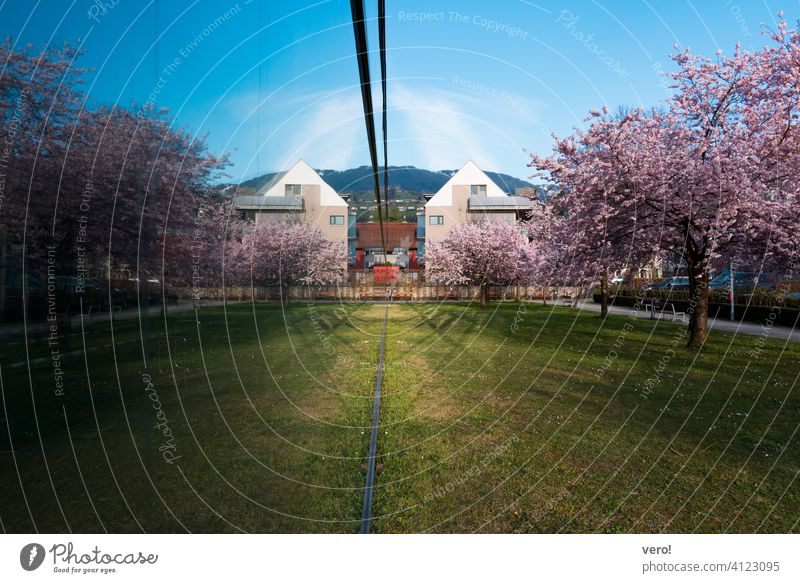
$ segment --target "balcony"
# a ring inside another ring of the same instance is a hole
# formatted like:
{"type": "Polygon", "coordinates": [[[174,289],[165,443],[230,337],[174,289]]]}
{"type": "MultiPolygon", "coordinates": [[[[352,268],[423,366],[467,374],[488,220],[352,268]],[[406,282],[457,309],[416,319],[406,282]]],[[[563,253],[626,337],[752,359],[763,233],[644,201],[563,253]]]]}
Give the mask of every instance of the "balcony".
{"type": "Polygon", "coordinates": [[[534,209],[535,202],[527,197],[517,196],[490,197],[470,195],[468,206],[469,212],[516,212],[518,213],[534,209]]]}
{"type": "Polygon", "coordinates": [[[249,196],[239,196],[234,198],[234,205],[239,210],[255,210],[265,212],[303,212],[304,208],[304,202],[302,196],[298,195],[287,196],[283,197],[279,196],[264,196],[253,195],[249,196]]]}

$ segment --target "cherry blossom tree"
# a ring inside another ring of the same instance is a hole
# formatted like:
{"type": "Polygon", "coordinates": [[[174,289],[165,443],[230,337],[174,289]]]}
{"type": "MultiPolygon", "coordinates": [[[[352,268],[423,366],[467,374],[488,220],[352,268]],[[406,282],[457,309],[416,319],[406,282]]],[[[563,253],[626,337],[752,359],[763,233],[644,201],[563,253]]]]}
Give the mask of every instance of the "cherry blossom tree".
{"type": "Polygon", "coordinates": [[[44,273],[48,254],[56,256],[56,273],[75,276],[85,267],[97,277],[99,271],[119,264],[134,265],[142,282],[166,270],[178,271],[188,263],[192,234],[201,205],[220,205],[223,201],[207,195],[227,164],[227,157],[210,155],[203,139],[175,126],[167,111],[150,108],[87,107],[87,96],[78,91],[84,71],[74,65],[80,54],[68,46],[39,53],[31,47],[15,50],[9,41],[0,45],[0,57],[6,65],[0,74],[0,113],[4,130],[0,167],[3,188],[0,244],[23,251],[8,260],[15,269],[44,273]]]}
{"type": "Polygon", "coordinates": [[[657,254],[678,251],[686,262],[690,285],[689,347],[701,347],[707,334],[708,300],[708,276],[711,262],[727,254],[756,252],[778,258],[791,254],[800,192],[800,138],[798,134],[800,63],[800,36],[783,22],[776,33],[770,33],[774,45],[750,54],[737,48],[732,57],[703,58],[684,51],[673,55],[679,71],[673,74],[675,93],[664,108],[649,110],[635,109],[613,118],[606,110],[592,112],[589,127],[557,142],[552,157],[532,156],[531,166],[562,188],[549,202],[559,220],[554,230],[576,273],[648,261],[657,254]]]}
{"type": "Polygon", "coordinates": [[[161,242],[161,279],[168,287],[189,287],[193,289],[193,295],[206,288],[220,289],[228,286],[243,285],[249,281],[240,267],[242,239],[250,228],[251,223],[241,218],[231,199],[220,199],[217,195],[209,194],[201,200],[192,224],[188,228],[167,236],[161,242]]]}
{"type": "Polygon", "coordinates": [[[327,240],[318,225],[310,222],[284,222],[267,220],[251,226],[243,237],[236,260],[239,277],[254,285],[281,285],[283,303],[288,305],[288,288],[292,285],[315,286],[331,285],[340,282],[345,275],[346,263],[346,251],[344,245],[327,240]]]}
{"type": "Polygon", "coordinates": [[[166,112],[146,112],[102,107],[93,111],[82,111],[76,122],[63,166],[69,169],[70,187],[62,186],[55,215],[66,245],[74,245],[78,236],[76,222],[85,218],[85,225],[80,225],[87,252],[92,258],[105,257],[116,263],[124,262],[135,265],[142,278],[156,275],[164,269],[163,260],[172,256],[162,252],[167,241],[174,247],[189,242],[199,213],[210,206],[223,204],[223,199],[214,195],[212,183],[220,177],[227,160],[209,155],[203,140],[184,130],[172,127],[173,121],[166,112]]]}
{"type": "MultiPolygon", "coordinates": [[[[58,191],[60,171],[69,142],[70,128],[80,106],[81,98],[73,88],[83,71],[70,65],[79,54],[71,48],[51,49],[37,53],[30,47],[15,51],[10,39],[0,44],[0,60],[4,63],[0,73],[0,145],[0,176],[2,187],[2,226],[7,243],[21,250],[23,241],[35,257],[39,241],[44,252],[58,230],[52,227],[54,205],[58,191]]],[[[17,256],[11,262],[18,263],[22,258],[17,256]]]]}
{"type": "Polygon", "coordinates": [[[534,248],[529,244],[522,225],[501,222],[479,223],[462,223],[454,226],[444,239],[430,244],[426,250],[426,272],[430,281],[450,286],[461,285],[480,285],[480,306],[485,307],[489,299],[489,289],[491,285],[508,285],[527,282],[532,274],[535,262],[534,248]]]}
{"type": "Polygon", "coordinates": [[[562,225],[563,217],[556,214],[553,205],[537,202],[528,214],[523,223],[525,230],[535,252],[531,255],[530,278],[532,282],[542,287],[542,296],[545,304],[547,300],[547,287],[569,284],[574,277],[563,268],[571,263],[568,259],[569,248],[559,235],[559,229],[562,225]]]}

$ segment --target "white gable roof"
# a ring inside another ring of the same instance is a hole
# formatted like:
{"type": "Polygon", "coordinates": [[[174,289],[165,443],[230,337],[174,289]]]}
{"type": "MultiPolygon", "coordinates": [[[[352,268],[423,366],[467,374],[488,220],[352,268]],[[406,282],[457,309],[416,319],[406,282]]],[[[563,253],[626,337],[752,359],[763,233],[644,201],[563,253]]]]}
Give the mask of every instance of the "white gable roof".
{"type": "Polygon", "coordinates": [[[437,206],[448,206],[452,205],[452,187],[456,185],[472,185],[485,184],[487,187],[487,197],[507,197],[508,195],[499,187],[470,159],[445,184],[431,199],[426,205],[437,206]]]}
{"type": "Polygon", "coordinates": [[[339,196],[333,188],[325,182],[315,170],[303,160],[299,160],[289,170],[280,173],[258,191],[257,195],[273,197],[284,197],[286,184],[315,185],[320,185],[320,204],[324,206],[339,206],[348,207],[347,202],[339,196]]]}

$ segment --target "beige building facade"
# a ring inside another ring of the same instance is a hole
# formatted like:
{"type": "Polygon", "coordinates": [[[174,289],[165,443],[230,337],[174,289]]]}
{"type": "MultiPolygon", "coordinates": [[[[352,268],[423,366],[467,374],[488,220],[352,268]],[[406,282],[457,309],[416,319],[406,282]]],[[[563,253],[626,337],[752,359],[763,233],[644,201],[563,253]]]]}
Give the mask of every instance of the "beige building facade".
{"type": "Polygon", "coordinates": [[[525,197],[509,195],[495,183],[470,159],[435,195],[429,198],[424,208],[424,219],[421,212],[418,225],[418,248],[422,243],[423,255],[425,245],[443,240],[456,224],[468,222],[473,223],[500,222],[513,223],[532,208],[533,202],[525,197]]]}
{"type": "Polygon", "coordinates": [[[325,237],[332,242],[341,243],[346,250],[348,246],[348,203],[309,165],[301,159],[287,171],[279,173],[253,195],[235,197],[234,202],[235,206],[244,216],[258,223],[266,220],[287,221],[307,221],[317,224],[325,237]]]}

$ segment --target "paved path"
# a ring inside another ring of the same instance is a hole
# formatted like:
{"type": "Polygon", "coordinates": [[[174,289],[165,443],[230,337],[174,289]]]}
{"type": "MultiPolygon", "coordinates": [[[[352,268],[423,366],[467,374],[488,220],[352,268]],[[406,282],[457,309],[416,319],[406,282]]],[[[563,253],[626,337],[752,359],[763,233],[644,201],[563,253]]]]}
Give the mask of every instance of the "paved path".
{"type": "MultiPolygon", "coordinates": [[[[739,334],[758,336],[766,335],[770,339],[787,340],[800,343],[800,328],[793,328],[782,326],[765,327],[758,323],[748,322],[735,322],[719,319],[709,320],[709,329],[717,330],[739,334]]],[[[630,307],[614,306],[609,306],[609,313],[647,319],[651,318],[651,313],[644,310],[634,310],[630,307]]],[[[576,309],[598,313],[600,312],[600,304],[595,303],[590,299],[580,300],[576,309]]],[[[669,322],[671,318],[665,314],[664,319],[669,322]]],[[[558,305],[549,301],[547,305],[558,305]]]]}
{"type": "MultiPolygon", "coordinates": [[[[17,322],[6,324],[0,324],[0,338],[19,335],[23,334],[27,328],[28,333],[42,332],[48,330],[49,322],[37,321],[26,325],[21,322],[17,322]]],[[[133,308],[113,313],[113,320],[137,319],[146,311],[133,308]]],[[[195,310],[195,304],[189,300],[180,304],[167,306],[167,314],[172,314],[195,310]]],[[[112,316],[109,312],[103,312],[86,318],[86,323],[109,322],[112,316]]],[[[149,317],[156,317],[160,318],[162,314],[160,305],[147,308],[146,313],[149,317]]],[[[72,330],[80,330],[81,315],[77,315],[70,318],[72,330]]],[[[212,301],[200,304],[200,307],[222,305],[223,301],[212,301]]],[[[228,304],[236,303],[229,300],[228,304]]]]}
{"type": "MultiPolygon", "coordinates": [[[[756,336],[761,336],[767,333],[769,338],[792,341],[800,343],[800,328],[791,328],[783,326],[775,326],[765,329],[760,323],[746,322],[731,322],[727,320],[714,319],[709,321],[709,329],[756,336]]],[[[0,324],[0,338],[18,335],[22,334],[25,328],[22,323],[0,324]]],[[[584,311],[599,313],[600,305],[595,303],[590,299],[580,300],[577,308],[584,311]]],[[[175,306],[168,306],[168,313],[172,314],[193,310],[195,305],[191,302],[186,302],[175,306]]],[[[137,309],[130,309],[114,314],[114,320],[138,318],[140,314],[137,309]]],[[[634,311],[631,307],[609,306],[609,313],[620,315],[631,316],[634,311]]],[[[47,330],[48,323],[44,322],[29,323],[27,327],[29,333],[47,330]]],[[[99,322],[111,320],[108,312],[92,317],[91,322],[99,322]]],[[[148,315],[152,317],[161,317],[161,306],[156,306],[148,309],[148,315]]],[[[638,318],[650,319],[650,313],[639,309],[634,316],[638,318]]],[[[73,329],[80,326],[80,316],[75,316],[72,320],[73,329]]],[[[222,305],[221,301],[202,304],[203,306],[222,305]]],[[[551,302],[547,305],[561,305],[551,302]]]]}

